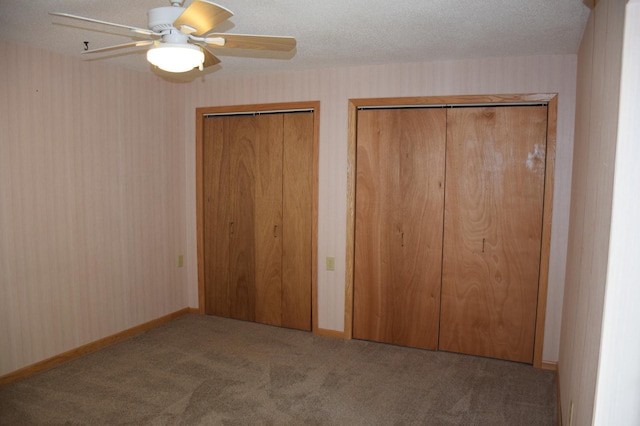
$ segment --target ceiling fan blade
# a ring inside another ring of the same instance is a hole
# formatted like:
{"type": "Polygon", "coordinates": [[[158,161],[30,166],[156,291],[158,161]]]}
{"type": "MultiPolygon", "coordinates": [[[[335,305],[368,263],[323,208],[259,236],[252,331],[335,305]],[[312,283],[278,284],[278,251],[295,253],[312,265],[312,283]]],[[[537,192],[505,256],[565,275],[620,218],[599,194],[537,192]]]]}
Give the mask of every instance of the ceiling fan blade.
{"type": "Polygon", "coordinates": [[[235,34],[218,33],[210,34],[204,41],[213,46],[227,48],[250,49],[260,50],[287,51],[293,50],[296,46],[296,40],[292,37],[267,36],[235,34]],[[225,41],[222,47],[218,41],[219,38],[223,38],[225,41]],[[211,42],[206,41],[211,40],[211,42]]]}
{"type": "Polygon", "coordinates": [[[205,59],[203,65],[204,68],[211,66],[216,65],[221,62],[220,59],[210,52],[206,47],[202,46],[200,46],[205,56],[205,59]]]}
{"type": "Polygon", "coordinates": [[[151,40],[142,40],[144,41],[139,41],[110,46],[83,51],[82,54],[95,53],[112,50],[123,48],[133,47],[146,46],[150,45],[155,42],[151,40]]]}
{"type": "Polygon", "coordinates": [[[50,15],[60,16],[73,19],[90,22],[102,24],[116,27],[128,29],[139,34],[160,36],[161,34],[148,29],[145,29],[122,24],[114,23],[106,21],[74,15],[66,13],[49,12],[50,15]]]}
{"type": "Polygon", "coordinates": [[[203,35],[210,31],[219,24],[233,16],[232,12],[221,6],[206,0],[194,0],[192,4],[184,10],[184,12],[174,21],[173,26],[180,29],[187,33],[197,35],[203,35]]]}

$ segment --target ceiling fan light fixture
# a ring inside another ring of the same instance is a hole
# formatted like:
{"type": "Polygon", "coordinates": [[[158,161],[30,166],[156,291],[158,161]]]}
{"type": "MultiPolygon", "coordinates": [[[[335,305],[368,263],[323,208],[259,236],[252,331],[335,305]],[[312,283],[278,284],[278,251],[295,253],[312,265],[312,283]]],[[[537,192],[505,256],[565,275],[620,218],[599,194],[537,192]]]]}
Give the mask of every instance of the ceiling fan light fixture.
{"type": "Polygon", "coordinates": [[[147,59],[150,63],[167,72],[177,73],[186,72],[202,65],[205,58],[204,54],[199,46],[183,43],[164,43],[156,47],[149,49],[147,53],[147,59]]]}
{"type": "Polygon", "coordinates": [[[149,46],[147,53],[148,62],[162,70],[173,73],[184,73],[196,68],[201,70],[217,65],[221,61],[207,47],[291,52],[295,55],[296,40],[291,37],[220,33],[212,33],[213,29],[234,15],[231,11],[208,0],[190,0],[188,8],[183,7],[185,0],[169,0],[172,6],[151,8],[147,11],[148,29],[64,13],[49,12],[53,15],[99,24],[128,29],[137,34],[147,36],[148,39],[93,49],[85,49],[82,53],[94,53],[143,46],[149,46]]]}

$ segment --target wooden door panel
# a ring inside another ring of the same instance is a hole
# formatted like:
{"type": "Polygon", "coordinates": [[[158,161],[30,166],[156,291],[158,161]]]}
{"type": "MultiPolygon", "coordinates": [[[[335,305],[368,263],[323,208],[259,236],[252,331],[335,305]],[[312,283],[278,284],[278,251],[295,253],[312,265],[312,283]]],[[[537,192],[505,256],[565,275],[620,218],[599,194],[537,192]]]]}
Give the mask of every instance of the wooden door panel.
{"type": "Polygon", "coordinates": [[[356,214],[354,302],[354,337],[429,349],[437,348],[438,328],[444,182],[445,111],[436,109],[421,109],[367,110],[358,112],[357,174],[356,181],[356,214]]]}
{"type": "Polygon", "coordinates": [[[255,281],[255,321],[275,325],[281,325],[282,309],[281,303],[282,285],[282,196],[283,118],[282,114],[271,114],[254,117],[256,130],[254,143],[255,157],[254,189],[255,203],[255,281]]]}
{"type": "Polygon", "coordinates": [[[401,279],[393,282],[394,304],[393,314],[394,332],[393,343],[409,346],[435,350],[438,345],[444,197],[446,123],[446,112],[442,109],[410,109],[396,111],[401,126],[399,135],[400,147],[400,189],[402,216],[401,244],[400,251],[401,279]]]}
{"type": "Polygon", "coordinates": [[[400,205],[399,186],[400,149],[394,138],[399,130],[395,115],[388,110],[366,110],[358,112],[356,159],[357,168],[356,173],[355,251],[354,266],[354,299],[353,334],[355,338],[389,343],[393,343],[393,280],[398,278],[399,264],[400,259],[398,253],[401,242],[401,216],[398,207],[400,205]]]}
{"type": "Polygon", "coordinates": [[[226,317],[230,317],[229,294],[229,235],[230,213],[228,202],[229,192],[229,146],[225,141],[225,132],[228,121],[226,117],[210,117],[204,119],[203,134],[203,226],[204,241],[203,250],[205,290],[205,312],[209,314],[226,317]]]}
{"type": "Polygon", "coordinates": [[[311,330],[311,308],[312,228],[313,160],[314,118],[312,113],[284,114],[284,135],[283,139],[284,151],[283,184],[283,237],[282,312],[282,326],[304,330],[311,330]]]}
{"type": "Polygon", "coordinates": [[[255,188],[256,176],[256,153],[255,149],[256,123],[251,116],[229,117],[229,131],[228,136],[230,148],[230,174],[233,178],[230,183],[230,195],[231,223],[229,251],[230,261],[230,288],[229,292],[230,304],[230,314],[232,318],[255,321],[255,301],[256,297],[255,276],[255,226],[254,219],[256,212],[255,188]]]}
{"type": "Polygon", "coordinates": [[[449,110],[447,115],[446,194],[440,337],[440,349],[532,363],[538,287],[542,224],[546,135],[546,106],[523,107],[460,108],[449,110]]]}
{"type": "Polygon", "coordinates": [[[206,117],[203,126],[203,253],[205,288],[205,311],[210,314],[306,330],[311,330],[313,212],[314,172],[314,133],[315,121],[312,114],[288,114],[272,114],[206,117]]]}

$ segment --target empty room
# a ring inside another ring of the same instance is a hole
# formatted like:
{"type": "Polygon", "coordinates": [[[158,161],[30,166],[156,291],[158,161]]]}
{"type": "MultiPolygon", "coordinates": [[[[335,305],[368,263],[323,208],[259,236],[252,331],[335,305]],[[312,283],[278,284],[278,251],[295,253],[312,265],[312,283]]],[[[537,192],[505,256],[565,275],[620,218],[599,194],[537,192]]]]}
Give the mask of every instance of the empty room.
{"type": "Polygon", "coordinates": [[[640,425],[639,311],[640,205],[640,148],[640,0],[382,1],[114,0],[1,0],[0,13],[0,424],[237,424],[640,425]]]}

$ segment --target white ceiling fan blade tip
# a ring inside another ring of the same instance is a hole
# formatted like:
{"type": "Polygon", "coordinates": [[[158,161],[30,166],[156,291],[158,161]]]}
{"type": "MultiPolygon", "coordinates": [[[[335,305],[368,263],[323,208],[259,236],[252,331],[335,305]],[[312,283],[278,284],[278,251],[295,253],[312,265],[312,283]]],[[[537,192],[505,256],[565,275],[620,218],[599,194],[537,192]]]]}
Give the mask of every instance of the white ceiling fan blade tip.
{"type": "Polygon", "coordinates": [[[63,17],[88,22],[111,26],[115,27],[128,29],[134,32],[149,35],[161,35],[150,30],[122,24],[91,18],[65,13],[53,12],[49,12],[50,15],[60,16],[63,17]]]}

